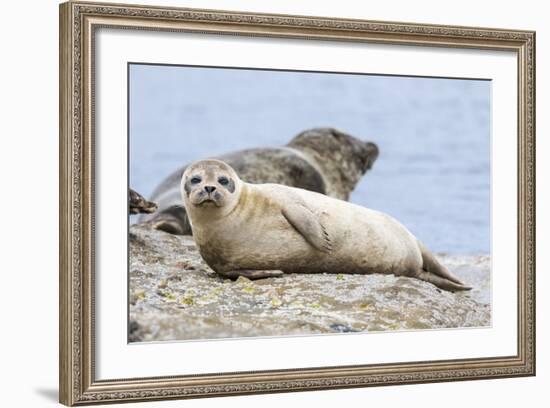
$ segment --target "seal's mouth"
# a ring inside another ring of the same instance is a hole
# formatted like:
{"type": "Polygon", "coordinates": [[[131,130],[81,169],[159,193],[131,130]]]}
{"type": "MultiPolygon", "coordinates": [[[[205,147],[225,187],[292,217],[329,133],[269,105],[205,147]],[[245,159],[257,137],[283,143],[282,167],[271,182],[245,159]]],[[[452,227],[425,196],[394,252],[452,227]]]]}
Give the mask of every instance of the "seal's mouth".
{"type": "Polygon", "coordinates": [[[220,207],[221,205],[218,201],[211,197],[207,197],[202,200],[196,203],[194,203],[195,206],[200,207],[220,207]]]}

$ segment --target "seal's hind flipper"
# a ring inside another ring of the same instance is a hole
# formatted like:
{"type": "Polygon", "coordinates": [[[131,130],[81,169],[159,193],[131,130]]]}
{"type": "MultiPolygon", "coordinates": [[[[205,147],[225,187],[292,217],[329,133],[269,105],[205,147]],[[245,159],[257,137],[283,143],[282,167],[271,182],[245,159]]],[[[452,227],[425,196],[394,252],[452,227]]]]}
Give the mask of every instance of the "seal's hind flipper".
{"type": "Polygon", "coordinates": [[[444,266],[437,260],[437,258],[424,247],[421,242],[417,242],[421,251],[423,263],[422,267],[423,271],[420,274],[419,278],[429,282],[443,289],[451,291],[466,290],[471,290],[472,288],[468,286],[454,275],[444,266]]]}
{"type": "Polygon", "coordinates": [[[300,203],[291,203],[282,208],[282,214],[295,230],[301,234],[306,241],[318,250],[327,253],[332,251],[332,243],[329,235],[318,216],[307,207],[300,203]]]}
{"type": "Polygon", "coordinates": [[[423,270],[418,273],[416,277],[424,281],[431,283],[436,286],[444,290],[455,292],[453,291],[460,291],[471,290],[472,288],[452,281],[448,279],[442,277],[429,272],[423,270]]]}
{"type": "Polygon", "coordinates": [[[444,266],[437,260],[435,256],[426,249],[422,244],[423,243],[418,242],[419,248],[420,246],[423,262],[423,269],[459,285],[465,286],[464,282],[455,276],[444,266]]]}
{"type": "Polygon", "coordinates": [[[138,214],[142,213],[149,214],[154,213],[157,209],[157,204],[153,202],[147,200],[137,192],[129,188],[129,210],[130,214],[138,214]]]}

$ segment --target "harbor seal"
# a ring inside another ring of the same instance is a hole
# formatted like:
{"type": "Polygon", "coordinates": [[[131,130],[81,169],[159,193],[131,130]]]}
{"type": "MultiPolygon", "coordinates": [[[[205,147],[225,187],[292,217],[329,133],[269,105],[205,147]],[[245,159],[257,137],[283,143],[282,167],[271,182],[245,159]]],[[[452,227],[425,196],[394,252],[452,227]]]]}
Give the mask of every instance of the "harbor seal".
{"type": "MultiPolygon", "coordinates": [[[[332,128],[317,128],[304,131],[292,139],[286,146],[278,148],[258,148],[239,151],[218,157],[236,170],[242,180],[251,183],[278,183],[314,191],[344,200],[346,201],[360,179],[372,166],[378,156],[378,147],[374,143],[362,141],[352,136],[332,128]]],[[[174,234],[187,235],[192,233],[179,191],[181,177],[187,166],[183,166],[166,178],[154,191],[150,199],[158,204],[158,210],[152,215],[140,217],[140,222],[150,222],[155,228],[174,234]]]]}
{"type": "Polygon", "coordinates": [[[254,279],[281,275],[285,273],[346,273],[361,274],[382,273],[421,279],[449,291],[466,290],[471,289],[448,271],[405,226],[386,214],[318,193],[292,187],[275,184],[252,184],[243,182],[229,165],[219,160],[208,159],[193,163],[184,172],[181,182],[182,198],[193,229],[195,241],[203,258],[210,267],[220,275],[231,278],[242,276],[254,279]]]}

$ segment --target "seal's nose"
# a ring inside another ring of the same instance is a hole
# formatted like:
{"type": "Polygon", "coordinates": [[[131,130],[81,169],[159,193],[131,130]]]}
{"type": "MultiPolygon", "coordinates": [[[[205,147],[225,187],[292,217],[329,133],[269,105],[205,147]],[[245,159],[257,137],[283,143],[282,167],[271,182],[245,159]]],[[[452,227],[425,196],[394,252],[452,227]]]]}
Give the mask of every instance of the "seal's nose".
{"type": "Polygon", "coordinates": [[[369,142],[364,143],[366,144],[367,150],[371,156],[372,157],[375,159],[377,158],[379,154],[379,150],[378,146],[375,143],[369,142]]]}
{"type": "Polygon", "coordinates": [[[210,194],[211,193],[216,190],[216,187],[214,186],[205,186],[204,188],[206,192],[210,194]]]}
{"type": "Polygon", "coordinates": [[[366,171],[372,168],[373,163],[376,161],[379,155],[379,150],[378,146],[374,143],[370,142],[365,142],[364,147],[365,145],[365,149],[363,157],[363,171],[366,171]]]}

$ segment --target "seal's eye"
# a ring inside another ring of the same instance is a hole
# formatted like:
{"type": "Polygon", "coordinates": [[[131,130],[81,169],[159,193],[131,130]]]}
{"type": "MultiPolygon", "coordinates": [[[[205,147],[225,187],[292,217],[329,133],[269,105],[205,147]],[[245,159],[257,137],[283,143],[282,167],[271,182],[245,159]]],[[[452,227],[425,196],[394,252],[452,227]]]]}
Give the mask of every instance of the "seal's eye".
{"type": "Polygon", "coordinates": [[[197,176],[193,176],[195,177],[192,177],[190,181],[192,185],[193,184],[197,184],[201,182],[201,178],[197,176]]]}
{"type": "Polygon", "coordinates": [[[222,186],[226,186],[230,183],[229,182],[228,178],[221,176],[218,180],[219,184],[224,185],[222,186]]]}

